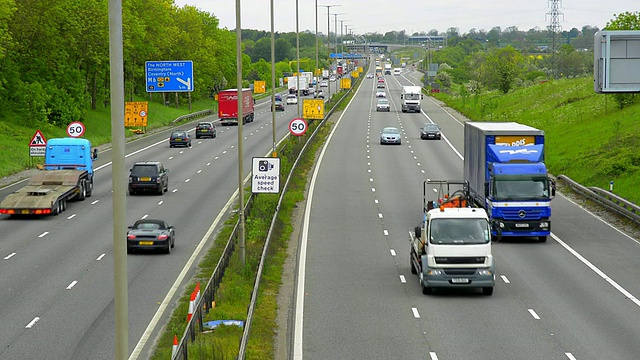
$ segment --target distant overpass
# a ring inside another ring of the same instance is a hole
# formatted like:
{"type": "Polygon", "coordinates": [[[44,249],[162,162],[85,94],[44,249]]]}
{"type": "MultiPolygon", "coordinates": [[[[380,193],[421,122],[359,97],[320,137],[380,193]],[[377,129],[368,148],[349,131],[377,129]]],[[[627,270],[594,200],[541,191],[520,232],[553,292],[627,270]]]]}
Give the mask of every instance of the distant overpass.
{"type": "Polygon", "coordinates": [[[344,44],[351,53],[365,53],[363,54],[376,53],[391,52],[399,48],[406,47],[424,47],[424,45],[416,42],[412,43],[399,44],[387,43],[375,43],[371,43],[361,44],[344,44]]]}

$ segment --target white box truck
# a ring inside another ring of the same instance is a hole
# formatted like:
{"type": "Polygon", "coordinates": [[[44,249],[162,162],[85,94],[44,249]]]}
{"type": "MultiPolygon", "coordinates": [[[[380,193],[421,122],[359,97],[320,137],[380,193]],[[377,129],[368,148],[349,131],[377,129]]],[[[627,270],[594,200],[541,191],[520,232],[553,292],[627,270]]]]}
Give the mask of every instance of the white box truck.
{"type": "Polygon", "coordinates": [[[420,86],[403,86],[401,96],[401,103],[402,113],[410,111],[421,112],[421,99],[423,99],[423,95],[420,86]]]}

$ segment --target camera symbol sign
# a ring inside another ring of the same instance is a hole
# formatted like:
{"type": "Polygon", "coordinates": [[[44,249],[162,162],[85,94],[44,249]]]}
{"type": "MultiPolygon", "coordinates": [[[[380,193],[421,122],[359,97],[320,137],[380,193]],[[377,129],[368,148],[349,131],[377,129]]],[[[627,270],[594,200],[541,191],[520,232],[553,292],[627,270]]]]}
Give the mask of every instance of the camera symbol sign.
{"type": "Polygon", "coordinates": [[[252,193],[279,193],[280,171],[280,158],[266,157],[262,158],[254,157],[252,167],[252,193]]]}
{"type": "Polygon", "coordinates": [[[308,126],[307,122],[302,118],[293,118],[289,124],[289,130],[292,135],[297,136],[301,136],[305,134],[307,130],[308,126]]]}

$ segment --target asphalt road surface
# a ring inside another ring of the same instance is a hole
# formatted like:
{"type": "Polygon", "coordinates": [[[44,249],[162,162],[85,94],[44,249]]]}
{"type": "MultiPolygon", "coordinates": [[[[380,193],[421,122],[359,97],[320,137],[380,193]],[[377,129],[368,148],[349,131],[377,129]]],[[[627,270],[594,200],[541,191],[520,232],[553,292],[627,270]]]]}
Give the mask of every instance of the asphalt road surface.
{"type": "Polygon", "coordinates": [[[439,291],[429,296],[422,295],[417,275],[410,274],[409,255],[409,233],[422,219],[422,184],[424,180],[462,180],[463,124],[428,97],[422,100],[422,113],[402,113],[400,109],[400,86],[418,84],[421,75],[406,69],[399,75],[386,75],[387,95],[391,102],[391,112],[375,112],[375,80],[366,80],[339,120],[314,175],[302,232],[293,354],[295,359],[428,359],[432,360],[487,359],[497,360],[530,359],[636,359],[640,357],[640,274],[639,266],[640,244],[558,193],[552,204],[552,234],[547,244],[525,239],[509,240],[492,244],[497,274],[494,296],[483,296],[479,290],[439,291]],[[402,145],[379,145],[379,132],[385,126],[395,126],[403,132],[402,145]],[[443,140],[419,140],[419,128],[426,122],[436,122],[443,130],[443,140]]]}

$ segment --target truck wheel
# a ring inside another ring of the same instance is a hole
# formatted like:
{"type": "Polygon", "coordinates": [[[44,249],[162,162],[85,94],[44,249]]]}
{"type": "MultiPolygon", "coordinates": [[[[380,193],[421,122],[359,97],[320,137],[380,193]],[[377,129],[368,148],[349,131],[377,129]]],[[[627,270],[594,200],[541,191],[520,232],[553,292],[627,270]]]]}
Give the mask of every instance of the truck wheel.
{"type": "Polygon", "coordinates": [[[62,211],[62,200],[59,200],[55,205],[55,209],[53,211],[53,215],[55,216],[59,215],[62,211]]]}
{"type": "Polygon", "coordinates": [[[421,284],[422,288],[422,292],[424,295],[428,295],[432,294],[432,290],[434,290],[430,287],[428,287],[423,284],[421,284]]]}
{"type": "Polygon", "coordinates": [[[77,200],[84,201],[86,197],[86,192],[85,179],[81,180],[79,185],[80,187],[80,192],[77,200]]]}
{"type": "Polygon", "coordinates": [[[93,180],[90,180],[87,184],[86,197],[91,197],[93,188],[93,180]]]}
{"type": "Polygon", "coordinates": [[[538,239],[538,241],[543,243],[547,241],[547,236],[539,236],[538,239]]]}
{"type": "Polygon", "coordinates": [[[493,294],[494,287],[483,287],[482,289],[483,295],[490,296],[493,294]]]}

